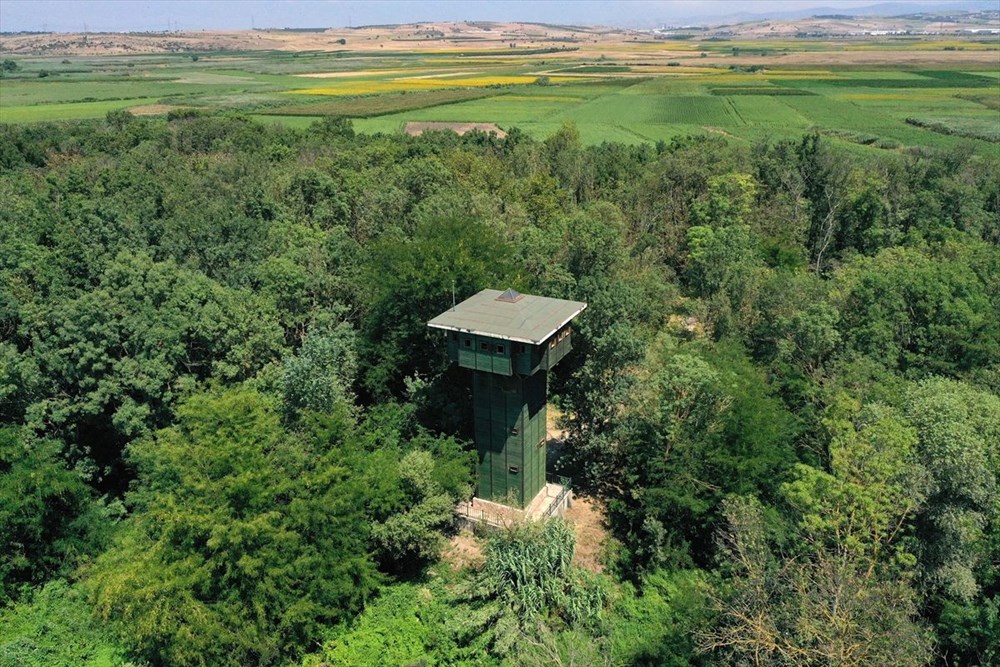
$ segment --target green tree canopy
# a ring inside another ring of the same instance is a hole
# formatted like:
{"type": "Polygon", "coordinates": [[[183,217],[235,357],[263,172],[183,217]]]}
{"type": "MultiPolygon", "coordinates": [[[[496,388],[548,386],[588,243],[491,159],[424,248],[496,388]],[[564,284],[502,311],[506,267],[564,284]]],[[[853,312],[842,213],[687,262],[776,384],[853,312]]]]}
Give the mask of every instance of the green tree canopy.
{"type": "Polygon", "coordinates": [[[931,478],[930,496],[918,520],[921,566],[925,586],[956,599],[967,601],[974,599],[978,591],[977,571],[991,556],[986,530],[1000,519],[998,484],[1000,480],[1000,399],[994,395],[952,380],[930,377],[907,391],[905,413],[915,427],[919,437],[918,453],[931,478]]]}
{"type": "Polygon", "coordinates": [[[17,598],[22,587],[42,582],[55,574],[71,572],[81,558],[91,553],[97,547],[100,534],[106,531],[106,520],[90,489],[77,472],[67,469],[57,442],[33,437],[25,428],[9,427],[0,428],[0,542],[5,546],[0,553],[0,605],[17,598]]]}
{"type": "Polygon", "coordinates": [[[376,589],[380,578],[367,547],[369,526],[364,513],[377,485],[366,484],[369,463],[352,439],[352,426],[342,407],[335,416],[298,435],[284,431],[276,403],[248,389],[194,396],[178,409],[178,423],[132,445],[129,456],[139,472],[140,482],[127,498],[133,510],[112,547],[97,560],[86,575],[98,613],[118,630],[123,641],[135,654],[160,665],[239,665],[274,662],[293,654],[319,634],[321,625],[350,618],[376,589]]]}

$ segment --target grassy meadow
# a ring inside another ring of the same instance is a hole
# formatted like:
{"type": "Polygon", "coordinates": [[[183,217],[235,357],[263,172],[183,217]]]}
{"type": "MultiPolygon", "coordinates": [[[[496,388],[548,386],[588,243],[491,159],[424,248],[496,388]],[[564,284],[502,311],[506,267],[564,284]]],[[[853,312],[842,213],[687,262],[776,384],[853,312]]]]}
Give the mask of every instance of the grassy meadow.
{"type": "Polygon", "coordinates": [[[567,122],[576,123],[584,142],[653,142],[694,133],[718,133],[748,142],[818,130],[835,140],[882,151],[921,146],[940,148],[964,142],[986,152],[1000,153],[1000,59],[952,65],[908,61],[908,54],[959,49],[1000,51],[997,41],[971,40],[907,40],[837,45],[801,40],[734,42],[629,43],[594,60],[578,56],[571,50],[538,53],[525,51],[345,52],[332,53],[232,52],[192,56],[176,54],[62,58],[19,58],[17,70],[0,80],[0,123],[18,123],[100,118],[112,110],[127,109],[140,114],[164,113],[177,107],[248,113],[264,121],[303,127],[326,115],[351,117],[360,133],[399,132],[411,121],[495,124],[506,131],[515,126],[535,137],[547,137],[567,122]],[[878,52],[875,64],[838,64],[838,54],[865,50],[878,52]],[[803,63],[824,54],[822,65],[803,63]],[[741,64],[726,65],[727,56],[738,57],[741,64]],[[760,60],[760,64],[746,66],[748,55],[760,60]]]}

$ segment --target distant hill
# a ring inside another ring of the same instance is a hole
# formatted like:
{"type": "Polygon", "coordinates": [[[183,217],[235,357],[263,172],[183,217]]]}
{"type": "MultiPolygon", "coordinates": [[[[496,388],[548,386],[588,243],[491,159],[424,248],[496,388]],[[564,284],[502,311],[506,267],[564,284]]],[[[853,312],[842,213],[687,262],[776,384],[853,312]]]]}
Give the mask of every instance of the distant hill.
{"type": "Polygon", "coordinates": [[[681,39],[704,39],[845,38],[858,39],[895,34],[960,36],[1000,30],[1000,11],[943,11],[932,7],[950,7],[953,3],[920,7],[920,13],[887,17],[854,13],[899,10],[916,7],[911,3],[886,3],[855,10],[849,15],[842,10],[821,8],[810,10],[811,15],[799,18],[732,18],[671,28],[668,22],[643,30],[623,28],[517,22],[432,22],[340,28],[284,28],[245,30],[211,30],[151,32],[28,33],[0,33],[0,49],[5,55],[92,56],[150,53],[204,53],[234,51],[381,51],[430,51],[444,49],[520,49],[534,53],[572,50],[598,57],[606,45],[681,39]]]}

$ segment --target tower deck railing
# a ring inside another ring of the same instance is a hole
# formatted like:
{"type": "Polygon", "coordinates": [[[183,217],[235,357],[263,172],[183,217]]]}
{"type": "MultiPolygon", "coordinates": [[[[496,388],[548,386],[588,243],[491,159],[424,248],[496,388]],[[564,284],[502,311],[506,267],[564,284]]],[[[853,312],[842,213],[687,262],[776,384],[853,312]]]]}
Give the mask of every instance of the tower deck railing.
{"type": "Polygon", "coordinates": [[[543,518],[548,518],[554,515],[561,508],[562,508],[566,498],[571,491],[569,488],[563,488],[559,494],[556,497],[555,501],[551,504],[547,506],[543,513],[543,518]]]}

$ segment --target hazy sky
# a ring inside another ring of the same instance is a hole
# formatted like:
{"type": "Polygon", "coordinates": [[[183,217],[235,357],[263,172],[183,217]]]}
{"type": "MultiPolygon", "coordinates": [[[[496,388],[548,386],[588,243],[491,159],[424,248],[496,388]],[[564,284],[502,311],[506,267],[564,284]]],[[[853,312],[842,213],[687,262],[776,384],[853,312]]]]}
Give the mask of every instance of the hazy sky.
{"type": "MultiPolygon", "coordinates": [[[[44,30],[60,32],[93,31],[156,31],[172,29],[189,30],[208,28],[325,27],[441,20],[514,20],[568,24],[600,24],[630,27],[655,25],[663,22],[684,23],[743,12],[764,13],[813,8],[847,9],[878,4],[881,0],[537,0],[453,0],[449,1],[363,0],[0,0],[0,31],[44,30]]],[[[905,0],[908,5],[942,5],[942,0],[905,0]]]]}

